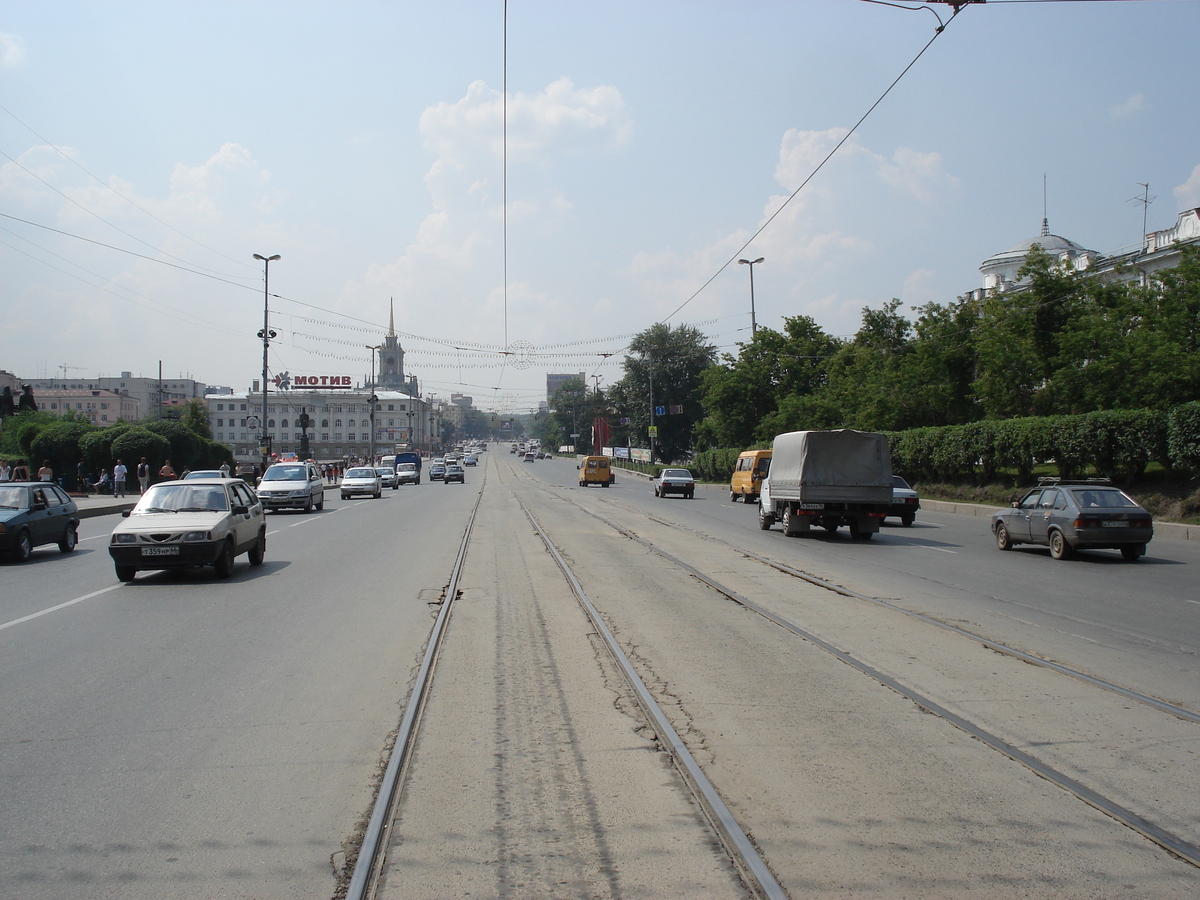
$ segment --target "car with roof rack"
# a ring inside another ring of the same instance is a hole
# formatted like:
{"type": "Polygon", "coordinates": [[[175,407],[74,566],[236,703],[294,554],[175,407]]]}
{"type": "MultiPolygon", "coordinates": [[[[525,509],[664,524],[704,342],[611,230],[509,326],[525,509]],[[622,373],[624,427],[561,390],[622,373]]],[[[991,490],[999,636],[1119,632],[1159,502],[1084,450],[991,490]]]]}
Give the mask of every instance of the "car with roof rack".
{"type": "Polygon", "coordinates": [[[1153,522],[1150,513],[1108,479],[1071,480],[1058,478],[1041,478],[1036,488],[1030,489],[1008,509],[997,511],[991,518],[991,529],[999,549],[1007,551],[1020,544],[1047,546],[1053,559],[1059,560],[1071,557],[1077,550],[1114,549],[1120,551],[1125,560],[1133,562],[1146,553],[1147,545],[1153,536],[1153,522]]]}

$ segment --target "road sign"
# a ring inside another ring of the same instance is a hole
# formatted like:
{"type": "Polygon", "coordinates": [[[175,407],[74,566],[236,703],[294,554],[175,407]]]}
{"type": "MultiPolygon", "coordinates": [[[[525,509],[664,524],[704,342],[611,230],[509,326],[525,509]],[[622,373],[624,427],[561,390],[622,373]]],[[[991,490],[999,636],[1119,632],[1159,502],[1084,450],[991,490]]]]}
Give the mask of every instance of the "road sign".
{"type": "Polygon", "coordinates": [[[655,409],[655,415],[662,416],[666,415],[666,407],[662,406],[656,406],[655,409]]]}
{"type": "Polygon", "coordinates": [[[649,426],[648,433],[650,437],[658,437],[658,426],[649,426]]]}
{"type": "Polygon", "coordinates": [[[257,431],[259,427],[259,417],[253,415],[247,418],[247,428],[251,431],[257,431]]]}

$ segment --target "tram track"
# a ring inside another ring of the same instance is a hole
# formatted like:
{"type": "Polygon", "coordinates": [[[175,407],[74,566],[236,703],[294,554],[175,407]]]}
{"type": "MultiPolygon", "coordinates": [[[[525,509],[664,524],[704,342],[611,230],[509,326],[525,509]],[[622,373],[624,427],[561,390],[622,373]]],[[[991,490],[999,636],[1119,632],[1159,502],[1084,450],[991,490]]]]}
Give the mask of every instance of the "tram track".
{"type": "MultiPolygon", "coordinates": [[[[520,468],[511,469],[513,478],[582,513],[686,574],[710,590],[844,664],[931,714],[1146,838],[1180,860],[1200,868],[1200,847],[1063,771],[882,670],[714,577],[708,566],[692,564],[633,530],[585,506],[565,491],[532,478],[520,468]]],[[[524,513],[624,677],[662,751],[668,754],[695,803],[703,812],[747,890],[756,897],[782,898],[789,896],[774,875],[769,860],[741,824],[679,733],[694,734],[688,726],[678,729],[637,670],[647,663],[640,653],[633,663],[617,637],[606,621],[609,614],[596,607],[564,548],[517,492],[496,475],[524,513]]],[[[373,896],[382,866],[386,865],[387,843],[402,801],[404,785],[445,633],[459,592],[458,580],[470,547],[475,518],[488,483],[489,466],[466,526],[452,572],[386,768],[350,881],[344,896],[352,900],[373,896]]],[[[1189,723],[1199,721],[1194,713],[1025,653],[881,599],[862,595],[803,571],[718,538],[604,498],[602,502],[632,516],[718,544],[745,559],[823,590],[876,606],[980,644],[996,652],[1132,700],[1189,723]]],[[[655,691],[664,687],[655,677],[655,691]]]]}
{"type": "MultiPolygon", "coordinates": [[[[933,714],[1122,824],[1191,865],[1200,868],[1200,846],[1160,826],[1072,776],[1048,764],[964,716],[957,714],[896,678],[889,675],[733,589],[633,531],[584,506],[568,494],[532,479],[525,479],[529,485],[537,487],[567,503],[677,567],[722,596],[813,645],[907,699],[926,712],[933,714]]],[[[832,593],[872,604],[983,645],[990,650],[1136,702],[1188,723],[1200,723],[1200,714],[1069,667],[1024,652],[890,602],[855,592],[783,563],[699,531],[622,505],[627,512],[721,545],[753,561],[832,593]]],[[[602,498],[605,505],[620,505],[618,501],[602,498]]]]}

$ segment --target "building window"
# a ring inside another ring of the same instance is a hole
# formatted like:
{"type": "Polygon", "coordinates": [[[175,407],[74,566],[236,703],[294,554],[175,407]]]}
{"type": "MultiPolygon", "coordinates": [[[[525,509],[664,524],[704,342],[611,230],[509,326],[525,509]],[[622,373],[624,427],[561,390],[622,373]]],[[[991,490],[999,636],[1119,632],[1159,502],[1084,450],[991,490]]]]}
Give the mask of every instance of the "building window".
{"type": "Polygon", "coordinates": [[[334,422],[334,427],[336,428],[340,428],[342,427],[342,423],[341,419],[336,419],[334,422]]]}
{"type": "Polygon", "coordinates": [[[320,440],[323,442],[327,442],[329,439],[329,434],[327,433],[321,433],[320,440]]]}
{"type": "Polygon", "coordinates": [[[223,411],[224,406],[223,403],[218,403],[216,407],[218,412],[219,411],[223,411]]]}
{"type": "Polygon", "coordinates": [[[287,419],[283,419],[281,422],[281,427],[286,429],[289,425],[289,423],[287,419]]]}
{"type": "Polygon", "coordinates": [[[243,402],[240,406],[240,411],[246,411],[247,409],[247,404],[243,402]]]}
{"type": "Polygon", "coordinates": [[[275,421],[272,419],[268,419],[267,422],[267,427],[270,428],[274,428],[275,426],[275,421]]]}
{"type": "Polygon", "coordinates": [[[321,421],[321,425],[320,427],[324,428],[328,428],[329,426],[329,420],[327,419],[322,419],[321,421]]]}
{"type": "MultiPolygon", "coordinates": [[[[342,441],[342,433],[334,433],[334,441],[342,441]]],[[[341,448],[339,448],[337,453],[341,453],[341,448]]]]}
{"type": "Polygon", "coordinates": [[[355,441],[356,439],[356,435],[354,432],[350,432],[349,434],[348,432],[348,440],[351,441],[355,441]]]}

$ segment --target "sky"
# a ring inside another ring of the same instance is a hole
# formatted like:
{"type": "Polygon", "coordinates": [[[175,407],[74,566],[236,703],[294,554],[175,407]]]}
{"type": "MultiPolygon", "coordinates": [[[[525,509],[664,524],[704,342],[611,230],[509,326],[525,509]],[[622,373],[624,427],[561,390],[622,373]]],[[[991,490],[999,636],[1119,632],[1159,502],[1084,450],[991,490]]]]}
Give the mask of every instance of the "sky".
{"type": "Polygon", "coordinates": [[[1052,232],[1104,254],[1142,241],[1144,184],[1148,184],[1147,230],[1171,228],[1180,211],[1200,205],[1200,82],[1193,71],[1200,7],[1194,0],[996,1],[964,7],[835,0],[736,2],[509,0],[438,2],[0,2],[0,367],[23,379],[165,373],[245,391],[262,373],[263,265],[253,255],[281,256],[269,266],[270,374],[367,376],[393,307],[395,328],[423,395],[469,394],[480,408],[519,413],[544,400],[547,372],[583,372],[600,387],[618,380],[629,338],[658,322],[696,326],[724,354],[750,338],[750,258],[757,325],[781,330],[785,316],[809,315],[830,334],[852,336],[863,312],[899,297],[905,312],[982,287],[982,261],[1040,233],[1044,210],[1052,232]]]}

